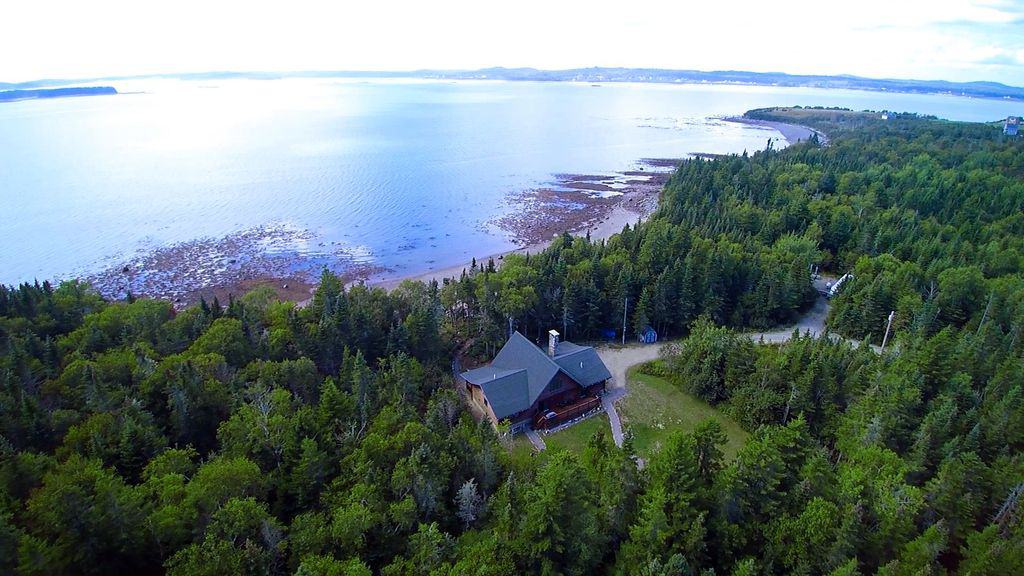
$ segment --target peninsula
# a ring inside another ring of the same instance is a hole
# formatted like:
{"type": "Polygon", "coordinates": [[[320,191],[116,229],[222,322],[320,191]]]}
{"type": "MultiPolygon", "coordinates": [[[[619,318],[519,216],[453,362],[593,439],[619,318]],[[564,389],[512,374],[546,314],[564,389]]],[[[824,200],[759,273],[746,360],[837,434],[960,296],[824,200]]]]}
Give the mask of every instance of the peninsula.
{"type": "Polygon", "coordinates": [[[86,87],[67,87],[44,89],[20,89],[0,91],[0,102],[4,102],[34,99],[42,99],[85,96],[114,95],[118,94],[117,90],[113,87],[109,86],[88,86],[86,87]]]}

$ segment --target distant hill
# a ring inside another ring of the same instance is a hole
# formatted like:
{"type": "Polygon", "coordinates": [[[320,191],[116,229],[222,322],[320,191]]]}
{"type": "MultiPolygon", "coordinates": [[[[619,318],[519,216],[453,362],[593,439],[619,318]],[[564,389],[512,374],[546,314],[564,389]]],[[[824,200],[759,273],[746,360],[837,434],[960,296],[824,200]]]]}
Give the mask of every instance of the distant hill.
{"type": "MultiPolygon", "coordinates": [[[[941,80],[877,79],[846,75],[798,75],[774,72],[676,70],[653,68],[614,68],[598,67],[557,70],[494,67],[474,70],[446,70],[426,69],[407,71],[296,71],[289,72],[225,71],[139,76],[92,78],[87,81],[94,82],[147,78],[174,78],[188,80],[221,79],[274,79],[290,77],[474,79],[490,79],[516,81],[640,82],[663,83],[763,85],[771,86],[849,89],[890,92],[932,94],[946,94],[976,97],[1024,100],[1024,87],[1011,86],[996,82],[953,82],[941,80]]],[[[86,80],[46,79],[14,84],[0,82],[0,89],[29,89],[72,84],[86,80]]]]}
{"type": "Polygon", "coordinates": [[[673,70],[667,69],[609,68],[598,67],[549,71],[530,68],[502,68],[498,67],[469,71],[440,71],[424,70],[414,73],[426,77],[550,81],[689,83],[764,85],[794,87],[808,87],[936,94],[949,94],[978,97],[1019,99],[1024,100],[1024,88],[1011,86],[995,82],[954,82],[935,80],[877,79],[845,75],[834,76],[822,75],[798,75],[770,72],[673,70]]]}
{"type": "Polygon", "coordinates": [[[68,87],[45,89],[20,89],[0,91],[0,102],[19,100],[69,97],[103,95],[116,95],[118,91],[114,88],[109,86],[93,86],[91,87],[68,87]]]}

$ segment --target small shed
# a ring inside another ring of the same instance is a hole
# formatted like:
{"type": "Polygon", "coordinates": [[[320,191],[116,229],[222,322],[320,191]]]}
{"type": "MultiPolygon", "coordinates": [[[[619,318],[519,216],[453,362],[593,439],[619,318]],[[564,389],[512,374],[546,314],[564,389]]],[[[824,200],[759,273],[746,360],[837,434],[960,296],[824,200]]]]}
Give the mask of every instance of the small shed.
{"type": "Polygon", "coordinates": [[[650,326],[645,326],[643,330],[638,333],[638,342],[646,344],[652,344],[657,342],[657,334],[655,330],[650,326]]]}

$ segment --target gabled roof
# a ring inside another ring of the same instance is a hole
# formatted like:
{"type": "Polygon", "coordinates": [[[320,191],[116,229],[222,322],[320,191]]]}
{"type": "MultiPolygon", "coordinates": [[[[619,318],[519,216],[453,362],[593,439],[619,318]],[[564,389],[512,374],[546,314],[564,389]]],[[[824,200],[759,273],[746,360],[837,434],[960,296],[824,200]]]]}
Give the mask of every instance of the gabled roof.
{"type": "Polygon", "coordinates": [[[584,388],[611,378],[611,374],[592,347],[576,345],[570,342],[559,342],[553,358],[518,332],[514,332],[490,365],[465,372],[461,375],[466,381],[481,387],[495,415],[499,420],[525,410],[534,404],[560,370],[584,388]]]}
{"type": "Polygon", "coordinates": [[[574,343],[566,341],[559,341],[556,347],[555,358],[577,352],[581,350],[589,348],[589,347],[580,346],[574,343]]]}
{"type": "Polygon", "coordinates": [[[473,384],[481,386],[486,382],[503,378],[513,373],[520,371],[520,369],[513,369],[511,370],[498,368],[492,365],[478,368],[462,373],[463,378],[473,384]]]}
{"type": "Polygon", "coordinates": [[[575,381],[585,388],[611,378],[611,374],[596,352],[592,347],[584,347],[576,346],[577,350],[564,354],[559,354],[561,347],[560,345],[554,360],[557,365],[575,381]]]}
{"type": "Polygon", "coordinates": [[[462,373],[462,377],[469,382],[481,387],[494,414],[500,420],[526,409],[531,405],[527,392],[527,372],[523,369],[501,369],[492,365],[479,368],[462,373]]]}
{"type": "Polygon", "coordinates": [[[523,409],[528,408],[541,394],[558,372],[560,368],[547,355],[516,330],[491,363],[492,367],[512,370],[517,369],[525,369],[528,377],[528,395],[529,401],[523,409]]]}

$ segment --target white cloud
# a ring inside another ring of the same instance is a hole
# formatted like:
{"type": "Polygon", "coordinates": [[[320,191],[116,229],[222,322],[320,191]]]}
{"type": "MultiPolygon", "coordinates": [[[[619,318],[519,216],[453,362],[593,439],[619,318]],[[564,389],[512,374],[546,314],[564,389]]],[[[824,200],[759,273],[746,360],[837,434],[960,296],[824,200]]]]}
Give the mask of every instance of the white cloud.
{"type": "Polygon", "coordinates": [[[0,80],[13,81],[47,77],[77,77],[122,74],[219,70],[473,68],[497,65],[554,68],[600,65],[711,69],[741,69],[803,73],[850,73],[869,76],[995,80],[1024,85],[1024,67],[1018,63],[991,64],[999,53],[1019,54],[1024,48],[1021,2],[933,0],[864,0],[854,3],[797,0],[769,3],[732,0],[693,3],[640,0],[631,2],[530,0],[501,4],[462,0],[426,2],[341,2],[301,0],[291,2],[182,0],[160,4],[135,0],[43,0],[10,5],[0,23],[0,80]]]}

